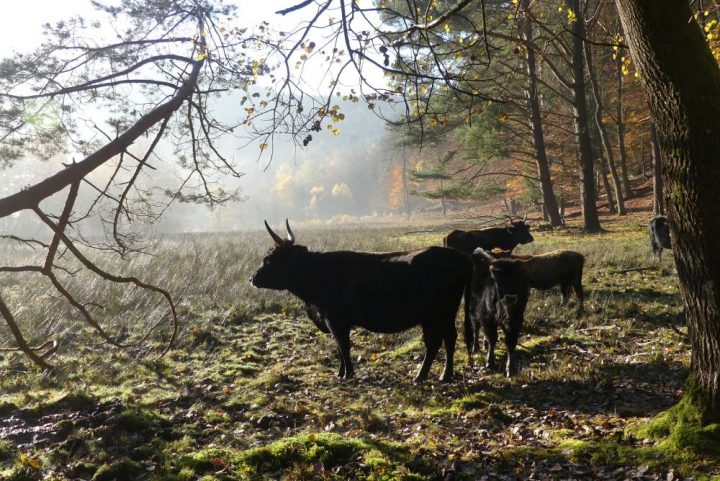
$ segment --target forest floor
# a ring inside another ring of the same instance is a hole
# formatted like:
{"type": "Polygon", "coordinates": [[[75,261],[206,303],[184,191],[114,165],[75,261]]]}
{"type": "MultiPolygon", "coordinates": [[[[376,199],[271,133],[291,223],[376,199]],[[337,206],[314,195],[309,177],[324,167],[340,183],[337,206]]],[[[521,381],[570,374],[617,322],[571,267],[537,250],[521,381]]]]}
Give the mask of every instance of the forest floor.
{"type": "MultiPolygon", "coordinates": [[[[59,367],[53,375],[42,374],[16,354],[0,353],[0,479],[185,480],[479,480],[566,479],[635,480],[720,479],[720,457],[679,449],[663,441],[638,437],[636,428],[680,400],[688,372],[689,354],[674,265],[669,252],[660,264],[649,257],[645,227],[649,214],[639,208],[624,220],[605,219],[605,234],[584,235],[575,227],[537,233],[535,242],[517,250],[528,254],[566,247],[586,254],[586,314],[577,318],[573,304],[560,308],[558,291],[532,292],[519,348],[520,374],[510,379],[469,365],[462,340],[458,342],[456,379],[448,385],[438,381],[443,357],[438,355],[429,381],[418,387],[411,382],[424,352],[418,328],[396,335],[379,335],[356,329],[351,336],[357,376],[350,381],[338,381],[334,341],[314,327],[291,296],[251,289],[246,282],[271,240],[263,234],[209,236],[167,241],[166,249],[142,270],[153,279],[172,262],[175,277],[196,270],[193,285],[184,289],[181,304],[182,333],[178,345],[160,360],[96,344],[81,335],[68,318],[53,321],[61,348],[50,360],[59,367]]],[[[295,233],[309,248],[386,250],[439,243],[442,233],[406,234],[400,230],[370,229],[295,233]]],[[[4,295],[16,305],[29,295],[26,286],[4,282],[4,295]]]]}

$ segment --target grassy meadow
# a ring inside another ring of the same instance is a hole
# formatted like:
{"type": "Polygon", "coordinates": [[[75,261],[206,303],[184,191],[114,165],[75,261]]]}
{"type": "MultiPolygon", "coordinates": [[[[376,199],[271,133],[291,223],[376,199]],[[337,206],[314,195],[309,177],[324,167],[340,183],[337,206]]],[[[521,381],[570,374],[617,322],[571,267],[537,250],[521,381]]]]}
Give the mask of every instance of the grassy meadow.
{"type": "MultiPolygon", "coordinates": [[[[586,237],[574,229],[534,232],[535,243],[518,248],[518,253],[536,253],[564,247],[585,254],[586,313],[578,319],[573,306],[559,307],[559,290],[531,294],[519,349],[520,375],[511,379],[468,366],[459,313],[456,381],[448,385],[438,382],[443,358],[439,354],[427,383],[417,387],[411,382],[423,354],[419,327],[399,335],[379,335],[356,329],[351,336],[357,377],[344,383],[336,378],[338,363],[333,340],[315,328],[292,295],[254,289],[247,282],[271,242],[265,232],[192,235],[160,238],[147,248],[153,255],[134,256],[127,263],[97,255],[98,262],[113,272],[132,273],[170,290],[179,301],[180,335],[175,348],[159,360],[155,354],[169,336],[166,309],[155,296],[130,288],[104,283],[86,272],[61,278],[78,297],[104,305],[91,307],[111,333],[132,341],[157,321],[163,321],[142,348],[122,350],[100,344],[89,333],[77,312],[58,299],[43,279],[28,275],[0,277],[0,290],[34,345],[52,337],[60,347],[50,359],[58,368],[54,375],[41,374],[17,353],[0,353],[0,479],[165,480],[339,480],[704,479],[720,476],[718,447],[700,453],[680,450],[672,439],[642,437],[642,423],[680,400],[690,361],[672,256],[667,253],[661,264],[650,260],[646,229],[639,216],[607,225],[608,232],[586,237]]],[[[441,243],[442,232],[405,233],[410,229],[362,227],[308,230],[296,227],[297,242],[316,250],[399,250],[441,243]]],[[[15,247],[0,251],[5,263],[36,264],[32,250],[15,247]]],[[[9,339],[9,332],[0,329],[0,340],[9,339]]]]}

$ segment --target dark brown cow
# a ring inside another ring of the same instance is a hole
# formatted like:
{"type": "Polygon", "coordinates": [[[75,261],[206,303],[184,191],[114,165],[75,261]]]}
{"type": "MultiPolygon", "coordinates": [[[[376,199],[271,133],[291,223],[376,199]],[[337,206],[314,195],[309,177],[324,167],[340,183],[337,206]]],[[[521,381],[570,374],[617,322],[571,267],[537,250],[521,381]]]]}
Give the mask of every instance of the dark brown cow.
{"type": "Polygon", "coordinates": [[[577,313],[583,313],[584,290],[582,283],[582,278],[585,260],[583,255],[577,252],[566,250],[558,250],[536,255],[515,255],[509,251],[495,250],[489,253],[497,259],[503,258],[515,260],[520,262],[522,275],[526,277],[531,288],[545,290],[560,285],[561,293],[561,305],[566,304],[572,288],[578,300],[577,313]]]}
{"type": "Polygon", "coordinates": [[[472,254],[476,248],[481,248],[485,250],[491,250],[495,248],[512,251],[519,244],[524,244],[533,242],[533,237],[530,233],[528,224],[524,221],[512,221],[510,226],[467,231],[459,230],[454,230],[447,235],[443,240],[443,245],[458,250],[467,254],[472,254]]]}
{"type": "Polygon", "coordinates": [[[308,251],[307,247],[295,244],[294,237],[287,222],[288,239],[282,239],[265,224],[275,243],[250,281],[256,287],[289,291],[305,302],[309,316],[323,331],[325,326],[337,342],[341,362],[338,376],[348,380],[353,374],[353,366],[350,355],[350,329],[357,326],[379,333],[397,333],[417,325],[421,326],[426,350],[424,360],[414,381],[421,382],[426,379],[432,363],[440,347],[444,342],[446,354],[445,368],[440,380],[449,381],[453,378],[453,361],[456,338],[455,317],[463,294],[470,285],[472,266],[467,256],[451,249],[432,247],[408,252],[378,253],[343,251],[321,253],[308,251]]]}

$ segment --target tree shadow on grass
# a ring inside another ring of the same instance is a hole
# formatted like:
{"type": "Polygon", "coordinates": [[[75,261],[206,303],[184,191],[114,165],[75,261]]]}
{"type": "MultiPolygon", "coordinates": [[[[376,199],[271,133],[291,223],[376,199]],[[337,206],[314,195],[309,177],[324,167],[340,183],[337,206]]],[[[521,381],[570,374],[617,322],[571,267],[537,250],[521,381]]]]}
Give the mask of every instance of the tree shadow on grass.
{"type": "Polygon", "coordinates": [[[681,325],[685,322],[682,312],[669,312],[670,309],[679,309],[683,305],[679,294],[662,292],[648,288],[626,289],[622,291],[600,288],[590,291],[590,298],[595,300],[604,299],[612,300],[613,308],[618,311],[614,313],[618,316],[633,319],[660,327],[666,327],[672,325],[681,325]],[[649,312],[641,307],[656,304],[664,307],[653,312],[649,312]]]}
{"type": "Polygon", "coordinates": [[[586,380],[542,380],[504,387],[497,390],[499,398],[511,400],[540,410],[552,408],[593,415],[600,414],[613,414],[622,417],[646,417],[654,415],[677,403],[680,398],[679,392],[687,375],[687,369],[680,365],[667,366],[669,373],[663,377],[658,376],[654,379],[648,379],[648,373],[658,370],[650,362],[630,365],[607,365],[610,373],[607,378],[594,378],[586,380]]]}

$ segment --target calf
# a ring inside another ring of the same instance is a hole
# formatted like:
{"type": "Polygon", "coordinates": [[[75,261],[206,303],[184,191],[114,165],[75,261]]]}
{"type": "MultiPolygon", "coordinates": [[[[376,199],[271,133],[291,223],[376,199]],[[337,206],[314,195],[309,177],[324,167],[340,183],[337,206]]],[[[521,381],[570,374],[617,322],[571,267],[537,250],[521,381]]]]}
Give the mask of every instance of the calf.
{"type": "Polygon", "coordinates": [[[671,239],[670,235],[669,222],[667,216],[657,216],[650,221],[648,225],[650,243],[653,255],[661,262],[662,253],[663,249],[671,249],[671,239]]]}
{"type": "Polygon", "coordinates": [[[509,227],[491,228],[470,231],[454,230],[447,235],[443,240],[443,245],[458,250],[467,254],[472,254],[476,248],[481,248],[487,250],[495,248],[512,251],[519,244],[524,244],[532,242],[534,240],[529,230],[529,226],[524,220],[512,222],[509,227]]]}
{"type": "Polygon", "coordinates": [[[578,314],[583,312],[584,291],[582,283],[582,277],[585,259],[583,255],[577,252],[566,250],[558,250],[533,256],[521,255],[514,255],[507,251],[495,251],[488,253],[496,258],[504,258],[518,261],[521,265],[523,274],[527,279],[530,287],[541,290],[549,289],[556,286],[560,286],[561,292],[561,306],[566,303],[572,288],[578,300],[578,314]]]}
{"type": "Polygon", "coordinates": [[[469,350],[479,352],[478,332],[481,325],[486,340],[487,348],[486,368],[495,370],[495,347],[498,337],[498,326],[503,330],[507,356],[505,373],[507,377],[513,376],[517,370],[515,351],[524,319],[524,313],[529,294],[529,286],[527,280],[517,274],[515,265],[511,262],[502,262],[486,251],[479,248],[472,257],[474,269],[470,295],[466,297],[467,314],[465,321],[465,338],[469,350]]]}
{"type": "Polygon", "coordinates": [[[289,291],[305,302],[309,317],[322,331],[326,328],[336,340],[340,357],[339,377],[349,379],[353,374],[353,366],[350,355],[350,329],[357,326],[379,333],[394,333],[406,330],[419,324],[422,328],[426,356],[414,381],[421,382],[427,378],[432,363],[440,347],[444,342],[446,354],[445,367],[441,380],[450,381],[453,376],[453,361],[456,338],[455,318],[461,298],[470,285],[472,266],[467,256],[451,249],[432,247],[413,251],[389,253],[374,253],[343,251],[321,253],[308,251],[307,247],[295,244],[295,238],[286,221],[288,237],[283,240],[264,223],[275,243],[250,281],[256,287],[289,291]]]}

